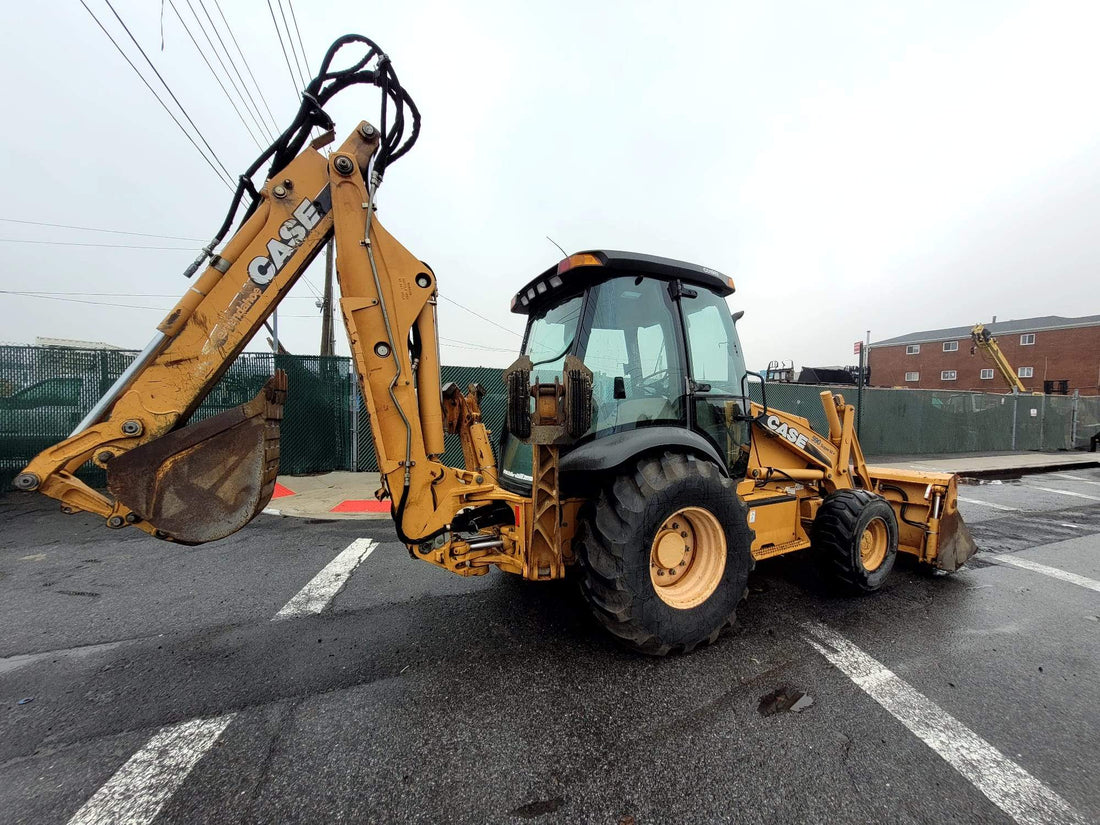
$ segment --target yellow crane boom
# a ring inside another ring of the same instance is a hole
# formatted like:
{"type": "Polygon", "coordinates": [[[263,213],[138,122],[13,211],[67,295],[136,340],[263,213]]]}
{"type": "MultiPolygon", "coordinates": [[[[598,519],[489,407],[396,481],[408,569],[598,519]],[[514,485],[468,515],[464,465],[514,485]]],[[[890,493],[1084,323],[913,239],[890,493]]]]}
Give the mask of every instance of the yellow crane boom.
{"type": "Polygon", "coordinates": [[[972,346],[971,355],[980,350],[984,358],[992,363],[1009,386],[1014,392],[1027,394],[1028,390],[1022,382],[999,346],[997,340],[983,324],[979,323],[974,326],[971,331],[972,346]]]}

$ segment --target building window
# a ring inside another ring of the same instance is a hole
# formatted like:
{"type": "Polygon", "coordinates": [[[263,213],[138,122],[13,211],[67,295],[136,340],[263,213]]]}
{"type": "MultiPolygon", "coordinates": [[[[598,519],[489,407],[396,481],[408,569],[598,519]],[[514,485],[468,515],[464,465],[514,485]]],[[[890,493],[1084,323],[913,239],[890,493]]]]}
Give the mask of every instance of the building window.
{"type": "Polygon", "coordinates": [[[947,341],[943,343],[943,352],[952,352],[958,350],[958,341],[947,341]]]}
{"type": "Polygon", "coordinates": [[[913,345],[907,345],[906,350],[906,355],[912,355],[919,354],[920,350],[920,344],[915,344],[913,345]]]}
{"type": "Polygon", "coordinates": [[[905,382],[914,382],[919,381],[919,372],[905,372],[905,382]]]}
{"type": "Polygon", "coordinates": [[[956,380],[957,374],[955,370],[942,370],[941,373],[941,380],[946,381],[952,381],[956,380]]]}
{"type": "Polygon", "coordinates": [[[981,369],[980,374],[980,380],[990,380],[994,378],[994,371],[991,367],[986,369],[981,369]]]}
{"type": "Polygon", "coordinates": [[[1029,366],[1024,367],[1018,367],[1018,377],[1023,378],[1033,378],[1033,367],[1029,366]]]}
{"type": "Polygon", "coordinates": [[[1020,345],[1023,346],[1034,345],[1035,341],[1035,334],[1031,333],[1026,334],[1021,334],[1020,339],[1020,345]]]}

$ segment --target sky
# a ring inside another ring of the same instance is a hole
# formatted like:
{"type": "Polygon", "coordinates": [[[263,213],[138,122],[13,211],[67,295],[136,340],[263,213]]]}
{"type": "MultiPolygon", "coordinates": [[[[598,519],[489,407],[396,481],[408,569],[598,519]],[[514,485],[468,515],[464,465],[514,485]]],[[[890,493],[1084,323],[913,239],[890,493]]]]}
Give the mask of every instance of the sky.
{"type": "MultiPolygon", "coordinates": [[[[1086,2],[728,2],[382,3],[293,0],[311,75],[329,43],[346,32],[362,33],[381,43],[423,114],[423,133],[412,153],[392,166],[379,193],[379,218],[403,244],[435,269],[443,298],[439,313],[444,364],[506,366],[515,356],[525,320],[507,310],[515,289],[562,257],[547,236],[570,252],[601,247],[663,255],[705,265],[735,279],[730,308],[746,312],[738,326],[751,368],[779,359],[814,366],[855,363],[852,342],[998,319],[1099,313],[1095,271],[1100,245],[1100,107],[1095,106],[1100,5],[1086,2]]],[[[0,343],[32,343],[37,336],[81,339],[140,349],[188,283],[181,276],[200,244],[218,228],[230,194],[77,0],[61,2],[10,4],[0,39],[8,105],[0,162],[7,197],[0,211],[0,343]],[[27,220],[140,234],[126,235],[15,223],[27,220]]],[[[190,9],[204,15],[199,0],[110,0],[221,160],[235,177],[259,151],[175,15],[177,8],[218,70],[190,9]]],[[[285,126],[299,102],[266,0],[219,0],[263,95],[260,113],[285,126]]],[[[291,353],[318,353],[323,269],[318,260],[279,308],[280,341],[291,353]]],[[[331,104],[339,142],[361,118],[378,122],[377,92],[352,90],[331,104]]],[[[84,1],[157,86],[104,0],[84,1]]],[[[202,0],[227,40],[214,0],[202,0]]],[[[349,352],[338,323],[337,353],[349,352]]]]}

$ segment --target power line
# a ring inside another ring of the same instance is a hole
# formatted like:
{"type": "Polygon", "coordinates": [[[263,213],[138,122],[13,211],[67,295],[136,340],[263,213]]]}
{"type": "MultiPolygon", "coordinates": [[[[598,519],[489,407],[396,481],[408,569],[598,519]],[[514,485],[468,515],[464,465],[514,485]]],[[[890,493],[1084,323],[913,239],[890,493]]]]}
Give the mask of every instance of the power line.
{"type": "Polygon", "coordinates": [[[21,224],[88,231],[165,239],[169,239],[185,241],[194,241],[204,243],[203,239],[187,237],[162,235],[128,231],[80,226],[0,217],[0,221],[21,224]]]}
{"type": "Polygon", "coordinates": [[[287,3],[290,8],[291,16],[297,36],[302,55],[304,65],[307,71],[307,77],[309,70],[309,63],[298,24],[292,0],[287,0],[287,3]]]}
{"type": "Polygon", "coordinates": [[[469,349],[475,349],[489,351],[507,352],[512,353],[512,349],[472,343],[450,338],[439,336],[439,340],[451,346],[456,346],[469,349]]]}
{"type": "MultiPolygon", "coordinates": [[[[151,293],[113,292],[61,291],[25,290],[2,290],[6,294],[33,297],[74,296],[119,297],[144,298],[179,298],[179,294],[151,293]]],[[[298,295],[286,295],[279,300],[305,300],[314,301],[315,297],[298,295]]]]}
{"type": "Polygon", "coordinates": [[[296,97],[300,95],[298,88],[298,82],[294,74],[283,40],[282,32],[279,28],[274,11],[271,4],[271,0],[267,0],[267,3],[273,24],[275,28],[279,42],[289,74],[290,74],[296,97]]]}
{"type": "MultiPolygon", "coordinates": [[[[87,305],[105,306],[115,308],[124,308],[163,312],[167,311],[168,307],[154,307],[120,303],[80,299],[48,294],[35,294],[24,292],[8,290],[0,290],[1,294],[50,300],[87,305]]],[[[480,351],[503,352],[512,353],[511,349],[467,342],[440,336],[439,340],[447,346],[480,351]]],[[[317,319],[317,315],[281,314],[280,319],[317,319]]]]}
{"type": "Polygon", "coordinates": [[[135,249],[160,250],[170,250],[193,251],[193,247],[183,247],[139,245],[59,241],[5,238],[0,238],[0,243],[16,243],[57,246],[68,246],[135,249]]]}
{"type": "Polygon", "coordinates": [[[219,0],[214,0],[214,4],[241,58],[266,109],[272,125],[276,132],[278,132],[278,125],[264,94],[253,73],[249,63],[233,31],[220,6],[219,0]]]}
{"type": "Polygon", "coordinates": [[[71,298],[66,298],[44,295],[25,295],[21,293],[4,290],[0,290],[0,294],[20,295],[23,297],[29,297],[81,304],[105,306],[120,308],[128,308],[162,312],[167,310],[163,308],[133,305],[71,298]]]}
{"type": "Polygon", "coordinates": [[[306,76],[307,72],[304,70],[299,62],[297,51],[295,47],[294,42],[283,6],[282,0],[277,0],[284,27],[287,34],[287,41],[290,46],[291,52],[294,58],[294,64],[298,71],[301,85],[303,91],[307,83],[306,76]]]}
{"type": "Polygon", "coordinates": [[[439,297],[475,316],[517,337],[522,338],[522,335],[500,324],[444,295],[440,292],[439,297]]]}
{"type": "MultiPolygon", "coordinates": [[[[197,0],[227,58],[256,113],[257,124],[260,122],[259,108],[251,94],[237,66],[223,40],[220,33],[204,3],[203,0],[197,0]]],[[[269,131],[268,136],[269,140],[274,140],[274,135],[269,131]]],[[[190,0],[187,0],[189,7],[191,6],[190,0]]]]}
{"type": "MultiPolygon", "coordinates": [[[[91,300],[64,296],[86,294],[84,293],[64,293],[56,294],[6,290],[0,290],[0,294],[57,301],[71,303],[122,308],[138,309],[150,311],[167,312],[171,307],[161,307],[137,305],[122,303],[91,300]]],[[[175,298],[179,296],[160,296],[150,295],[146,296],[126,293],[102,293],[99,297],[166,297],[175,298]]],[[[280,313],[279,318],[292,318],[317,319],[319,315],[284,314],[280,313]]]]}
{"type": "Polygon", "coordinates": [[[239,108],[229,93],[221,79],[213,69],[211,64],[177,9],[173,0],[169,0],[169,4],[206,65],[220,87],[252,139],[260,150],[264,148],[244,118],[239,108]]]}
{"type": "Polygon", "coordinates": [[[205,154],[179,120],[122,49],[114,38],[107,30],[83,0],[80,0],[81,4],[137,75],[176,124],[203,159],[219,178],[232,192],[234,188],[230,181],[226,180],[214,165],[210,158],[205,154]]]}
{"type": "Polygon", "coordinates": [[[104,0],[111,11],[136,47],[181,111],[226,176],[228,183],[232,185],[233,177],[217,155],[204,136],[161,75],[146,53],[115,9],[110,0],[104,0]]]}

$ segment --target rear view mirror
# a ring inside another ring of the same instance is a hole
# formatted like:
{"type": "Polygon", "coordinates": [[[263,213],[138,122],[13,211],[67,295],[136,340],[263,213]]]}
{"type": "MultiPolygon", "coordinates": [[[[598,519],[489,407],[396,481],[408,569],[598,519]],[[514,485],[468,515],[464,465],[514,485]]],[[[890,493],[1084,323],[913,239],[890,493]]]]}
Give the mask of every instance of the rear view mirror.
{"type": "Polygon", "coordinates": [[[749,418],[749,402],[746,381],[749,376],[754,376],[759,380],[761,391],[761,395],[763,410],[766,415],[768,411],[768,406],[766,398],[766,382],[764,378],[760,373],[752,371],[746,371],[741,380],[741,389],[742,395],[745,399],[745,415],[749,418]]]}

